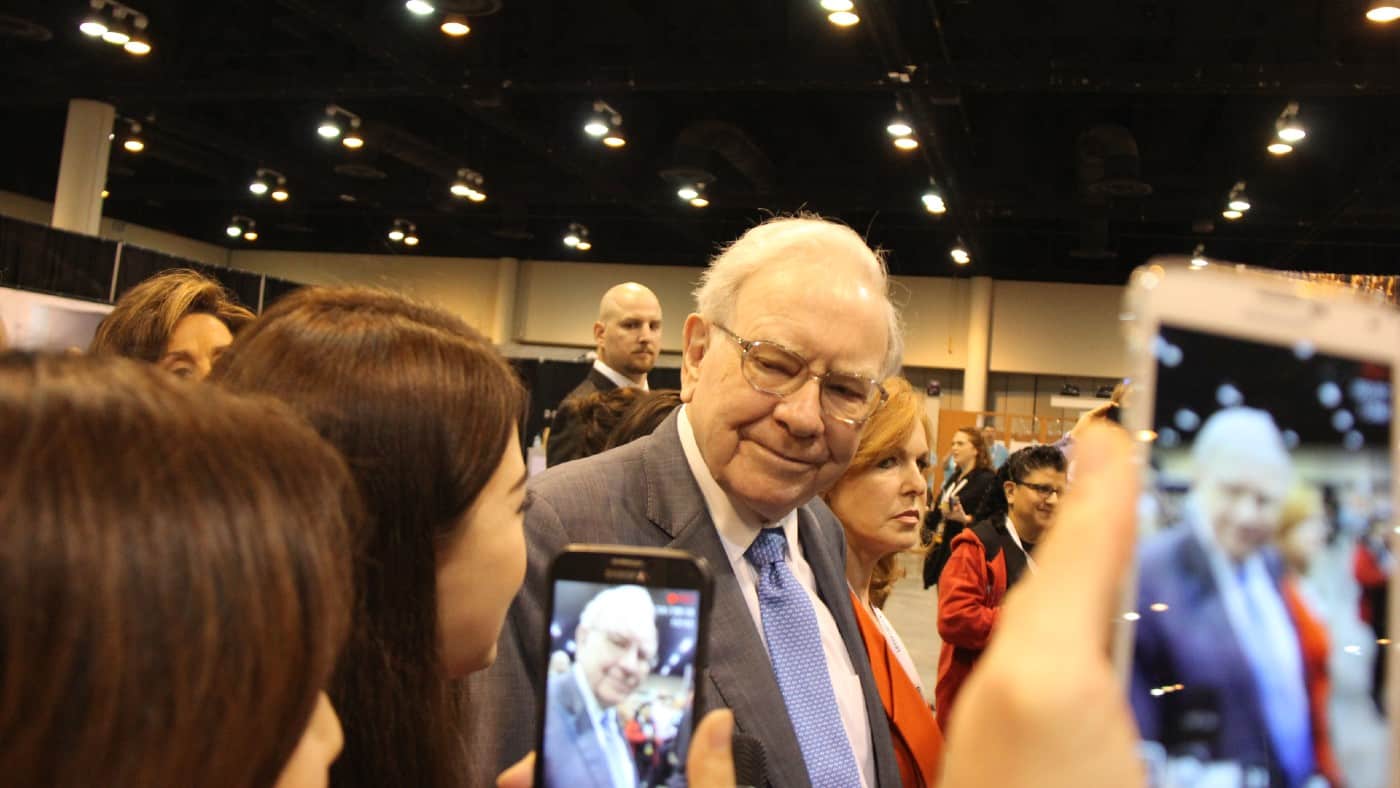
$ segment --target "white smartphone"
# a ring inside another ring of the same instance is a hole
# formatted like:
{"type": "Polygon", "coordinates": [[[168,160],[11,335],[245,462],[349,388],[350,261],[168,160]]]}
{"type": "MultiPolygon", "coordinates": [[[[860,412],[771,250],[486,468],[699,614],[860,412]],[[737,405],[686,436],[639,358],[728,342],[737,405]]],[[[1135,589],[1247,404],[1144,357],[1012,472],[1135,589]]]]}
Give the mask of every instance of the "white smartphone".
{"type": "Polygon", "coordinates": [[[1192,266],[1187,260],[1161,259],[1139,268],[1130,280],[1123,313],[1134,368],[1121,422],[1139,442],[1143,481],[1137,565],[1127,586],[1115,641],[1115,661],[1127,684],[1151,783],[1157,786],[1400,786],[1396,762],[1396,651],[1390,640],[1397,619],[1392,590],[1397,485],[1393,484],[1397,371],[1400,367],[1400,311],[1356,290],[1227,265],[1192,266]]]}

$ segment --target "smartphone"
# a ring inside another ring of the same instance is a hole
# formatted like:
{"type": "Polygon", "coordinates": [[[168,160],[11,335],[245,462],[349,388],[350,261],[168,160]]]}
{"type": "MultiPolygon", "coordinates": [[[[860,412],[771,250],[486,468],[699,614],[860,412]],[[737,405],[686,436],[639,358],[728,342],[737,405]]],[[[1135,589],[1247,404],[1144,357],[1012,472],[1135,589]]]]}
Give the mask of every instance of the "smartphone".
{"type": "Polygon", "coordinates": [[[535,785],[545,788],[595,786],[630,788],[665,785],[675,777],[682,778],[704,661],[713,580],[703,559],[678,550],[613,546],[571,545],[553,561],[549,578],[550,594],[547,616],[545,680],[540,683],[535,785]]]}
{"type": "Polygon", "coordinates": [[[1143,479],[1136,569],[1122,600],[1114,657],[1127,685],[1151,784],[1161,786],[1379,786],[1400,784],[1392,754],[1400,751],[1393,719],[1396,712],[1392,535],[1395,531],[1396,370],[1400,367],[1400,319],[1395,308],[1352,290],[1229,266],[1192,267],[1186,260],[1156,260],[1134,272],[1122,311],[1133,361],[1133,392],[1124,407],[1123,425],[1138,442],[1143,479]]]}

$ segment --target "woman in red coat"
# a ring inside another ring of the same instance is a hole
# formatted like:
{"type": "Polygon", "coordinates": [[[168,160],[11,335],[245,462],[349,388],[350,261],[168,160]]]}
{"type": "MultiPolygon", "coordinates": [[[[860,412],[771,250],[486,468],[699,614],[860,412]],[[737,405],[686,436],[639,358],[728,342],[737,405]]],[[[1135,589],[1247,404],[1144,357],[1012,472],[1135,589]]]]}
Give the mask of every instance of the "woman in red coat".
{"type": "Polygon", "coordinates": [[[898,564],[900,553],[916,548],[927,504],[926,491],[931,431],[923,411],[923,399],[903,378],[892,378],[883,383],[889,399],[867,422],[854,461],[824,498],[844,524],[846,535],[846,572],[853,604],[894,743],[902,784],[907,788],[926,788],[935,784],[942,750],[942,733],[923,695],[922,683],[905,646],[880,609],[902,571],[898,564]]]}

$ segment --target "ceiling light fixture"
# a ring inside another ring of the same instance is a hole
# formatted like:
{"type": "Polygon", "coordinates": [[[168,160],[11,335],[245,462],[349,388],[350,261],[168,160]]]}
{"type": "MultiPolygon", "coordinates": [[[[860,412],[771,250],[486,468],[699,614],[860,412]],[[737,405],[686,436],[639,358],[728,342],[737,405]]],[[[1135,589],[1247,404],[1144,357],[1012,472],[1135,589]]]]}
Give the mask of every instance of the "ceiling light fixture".
{"type": "Polygon", "coordinates": [[[886,126],[887,133],[896,138],[909,136],[913,133],[913,129],[911,125],[902,119],[896,119],[886,126]]]}
{"type": "Polygon", "coordinates": [[[1245,181],[1238,181],[1232,188],[1229,194],[1227,204],[1227,208],[1231,211],[1243,213],[1250,210],[1251,204],[1245,192],[1246,185],[1245,181]]]}
{"type": "Polygon", "coordinates": [[[454,196],[467,199],[473,202],[482,202],[487,199],[484,190],[484,177],[479,173],[468,168],[459,168],[457,172],[456,179],[450,187],[450,191],[454,196]]]}
{"type": "Polygon", "coordinates": [[[1372,0],[1366,13],[1366,18],[1373,22],[1387,24],[1400,19],[1400,3],[1395,0],[1372,0]]]}
{"type": "Polygon", "coordinates": [[[344,146],[351,149],[358,149],[364,146],[364,139],[360,132],[361,119],[358,115],[332,103],[326,107],[324,116],[317,127],[317,134],[321,137],[328,140],[339,138],[344,146]]]}
{"type": "Polygon", "coordinates": [[[1294,144],[1303,140],[1307,135],[1306,131],[1297,118],[1299,111],[1299,106],[1297,102],[1289,102],[1279,116],[1275,123],[1277,139],[1285,143],[1294,144]]]}
{"type": "Polygon", "coordinates": [[[563,241],[564,246],[581,251],[589,251],[592,247],[588,228],[580,223],[575,222],[568,225],[563,241]]]}
{"type": "Polygon", "coordinates": [[[593,103],[592,114],[583,127],[586,134],[595,138],[600,138],[605,146],[613,148],[619,148],[626,145],[626,140],[621,131],[622,117],[619,112],[604,101],[598,100],[593,103]]]}
{"type": "Polygon", "coordinates": [[[100,39],[115,46],[121,46],[132,55],[143,56],[151,52],[151,44],[144,32],[148,26],[149,20],[143,13],[114,0],[90,0],[88,10],[79,25],[80,31],[87,36],[100,39]]]}
{"type": "Polygon", "coordinates": [[[1190,261],[1190,268],[1199,270],[1206,267],[1210,264],[1208,260],[1204,255],[1204,244],[1197,244],[1194,249],[1190,261]]]}
{"type": "Polygon", "coordinates": [[[102,41],[118,46],[122,46],[129,42],[131,38],[125,19],[126,15],[124,9],[114,8],[112,14],[112,20],[107,26],[107,30],[101,34],[102,41]]]}
{"type": "Polygon", "coordinates": [[[144,141],[141,137],[142,127],[139,122],[132,120],[127,120],[128,126],[128,132],[124,137],[122,144],[123,149],[134,154],[141,153],[146,147],[144,141]]]}
{"type": "Polygon", "coordinates": [[[1230,221],[1237,221],[1243,217],[1243,212],[1232,209],[1227,209],[1222,212],[1222,217],[1230,221]]]}
{"type": "Polygon", "coordinates": [[[91,8],[85,16],[79,26],[80,31],[89,37],[100,38],[106,33],[108,28],[105,16],[102,12],[104,5],[103,0],[93,0],[90,4],[91,8]]]}
{"type": "Polygon", "coordinates": [[[677,190],[677,196],[686,201],[693,207],[698,208],[703,208],[708,206],[710,202],[706,196],[706,184],[702,182],[698,182],[693,184],[689,184],[677,190]]]}
{"type": "Polygon", "coordinates": [[[232,239],[241,238],[246,241],[251,242],[256,241],[258,237],[255,221],[243,215],[234,215],[229,222],[225,231],[227,236],[232,239]]]}
{"type": "Polygon", "coordinates": [[[1290,154],[1294,149],[1292,145],[1286,142],[1278,141],[1274,141],[1268,145],[1266,149],[1271,155],[1278,156],[1284,156],[1290,154]]]}
{"type": "Polygon", "coordinates": [[[289,193],[286,187],[286,179],[284,175],[275,170],[260,167],[256,169],[255,177],[249,184],[249,191],[258,196],[269,195],[274,201],[283,202],[289,199],[289,193]]]}
{"type": "Polygon", "coordinates": [[[359,130],[361,120],[357,116],[350,119],[350,129],[342,136],[341,141],[342,145],[347,148],[356,150],[362,148],[365,144],[364,139],[359,130]]]}
{"type": "Polygon", "coordinates": [[[970,255],[960,237],[954,246],[950,251],[950,258],[958,265],[967,265],[971,260],[970,255]]]}
{"type": "Polygon", "coordinates": [[[390,242],[401,243],[408,246],[416,246],[421,241],[417,235],[417,229],[415,224],[406,220],[395,218],[387,235],[390,242]]]}
{"type": "Polygon", "coordinates": [[[680,199],[688,201],[700,195],[696,186],[686,185],[677,190],[677,195],[680,199]]]}
{"type": "Polygon", "coordinates": [[[854,7],[853,0],[820,0],[820,5],[825,11],[832,12],[853,11],[854,7]]]}
{"type": "Polygon", "coordinates": [[[919,147],[918,141],[912,137],[900,137],[895,139],[893,143],[896,148],[902,151],[911,151],[919,147]]]}
{"type": "Polygon", "coordinates": [[[435,7],[430,3],[425,0],[406,0],[405,7],[408,11],[418,16],[426,16],[435,12],[435,7]]]}
{"type": "Polygon", "coordinates": [[[466,18],[458,14],[449,14],[444,19],[440,26],[440,31],[451,37],[456,38],[464,37],[470,33],[471,29],[466,18]]]}
{"type": "Polygon", "coordinates": [[[938,215],[944,214],[947,210],[946,203],[936,183],[931,182],[930,187],[922,196],[921,200],[926,211],[931,214],[938,215]]]}
{"type": "Polygon", "coordinates": [[[851,11],[837,11],[828,15],[829,22],[839,27],[849,27],[858,24],[861,18],[855,13],[851,11]]]}

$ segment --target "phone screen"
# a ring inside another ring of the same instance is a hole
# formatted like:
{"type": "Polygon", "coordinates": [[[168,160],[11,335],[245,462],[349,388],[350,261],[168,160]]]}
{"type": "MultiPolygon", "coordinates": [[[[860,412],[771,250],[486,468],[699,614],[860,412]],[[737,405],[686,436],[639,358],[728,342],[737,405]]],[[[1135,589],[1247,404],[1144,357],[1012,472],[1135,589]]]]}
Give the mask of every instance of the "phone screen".
{"type": "Polygon", "coordinates": [[[545,786],[605,785],[626,788],[663,785],[684,771],[684,747],[688,744],[694,696],[696,651],[699,634],[701,593],[698,589],[612,584],[561,579],[554,583],[544,723],[542,772],[545,786]]]}
{"type": "Polygon", "coordinates": [[[1367,358],[1363,347],[1342,356],[1319,351],[1307,342],[1278,346],[1164,324],[1154,342],[1156,384],[1152,398],[1152,447],[1142,503],[1137,603],[1124,617],[1133,623],[1132,702],[1153,784],[1254,786],[1383,785],[1387,780],[1386,662],[1389,576],[1395,563],[1389,545],[1393,369],[1385,362],[1367,358]]]}

